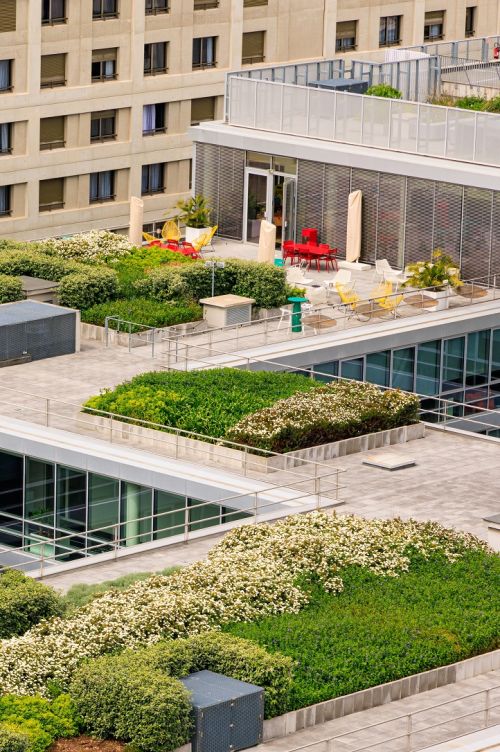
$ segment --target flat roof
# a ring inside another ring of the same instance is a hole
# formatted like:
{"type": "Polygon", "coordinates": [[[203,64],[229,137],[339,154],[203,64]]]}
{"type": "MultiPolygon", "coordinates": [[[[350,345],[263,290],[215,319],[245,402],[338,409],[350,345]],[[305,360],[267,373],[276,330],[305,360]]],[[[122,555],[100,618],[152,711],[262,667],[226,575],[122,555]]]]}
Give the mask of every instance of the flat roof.
{"type": "Polygon", "coordinates": [[[72,309],[31,300],[26,300],[10,303],[0,304],[0,326],[22,323],[60,316],[65,316],[76,312],[72,309]]]}

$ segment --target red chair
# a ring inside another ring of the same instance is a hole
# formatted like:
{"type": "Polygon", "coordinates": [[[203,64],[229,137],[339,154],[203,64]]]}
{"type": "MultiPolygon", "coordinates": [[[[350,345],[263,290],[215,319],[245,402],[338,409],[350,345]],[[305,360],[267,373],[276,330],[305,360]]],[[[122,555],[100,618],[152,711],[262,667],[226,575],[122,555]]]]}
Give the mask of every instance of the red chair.
{"type": "Polygon", "coordinates": [[[283,259],[285,264],[287,259],[289,259],[292,266],[295,262],[296,257],[297,259],[297,254],[294,241],[289,240],[283,242],[283,259]]]}
{"type": "Polygon", "coordinates": [[[334,248],[333,249],[327,244],[320,244],[319,248],[325,250],[325,255],[323,258],[325,262],[326,271],[328,271],[330,265],[332,270],[333,271],[338,271],[338,264],[337,259],[338,249],[334,248]]]}
{"type": "Polygon", "coordinates": [[[302,233],[302,242],[309,244],[313,246],[318,246],[318,230],[314,228],[303,228],[302,233]]]}

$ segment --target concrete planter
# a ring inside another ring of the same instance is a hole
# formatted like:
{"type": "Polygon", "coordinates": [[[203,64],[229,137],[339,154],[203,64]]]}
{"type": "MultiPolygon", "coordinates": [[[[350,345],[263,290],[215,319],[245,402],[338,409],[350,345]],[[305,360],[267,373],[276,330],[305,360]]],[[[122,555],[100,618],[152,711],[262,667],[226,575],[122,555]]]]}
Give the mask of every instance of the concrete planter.
{"type": "Polygon", "coordinates": [[[436,299],[436,306],[426,310],[435,311],[444,310],[448,309],[449,305],[449,300],[450,290],[451,289],[447,288],[442,290],[425,290],[425,296],[436,299]]]}
{"type": "Polygon", "coordinates": [[[211,230],[211,227],[199,228],[195,228],[187,226],[185,228],[185,236],[186,242],[192,243],[201,235],[206,233],[211,230]]]}
{"type": "MultiPolygon", "coordinates": [[[[106,331],[104,327],[85,323],[81,323],[81,338],[85,340],[95,341],[104,343],[106,340],[106,331]]],[[[118,332],[109,328],[108,337],[108,341],[110,345],[117,345],[127,347],[129,346],[129,336],[128,332],[118,332]]],[[[135,348],[144,346],[151,343],[151,331],[136,333],[130,340],[130,346],[135,348]]]]}

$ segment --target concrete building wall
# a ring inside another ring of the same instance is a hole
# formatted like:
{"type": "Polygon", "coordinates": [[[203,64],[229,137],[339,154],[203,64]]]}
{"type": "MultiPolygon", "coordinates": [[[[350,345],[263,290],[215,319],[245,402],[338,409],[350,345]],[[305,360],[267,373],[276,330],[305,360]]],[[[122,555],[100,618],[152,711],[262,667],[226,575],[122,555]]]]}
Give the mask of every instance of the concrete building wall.
{"type": "MultiPolygon", "coordinates": [[[[12,123],[11,153],[0,154],[0,186],[10,186],[10,214],[0,215],[0,237],[28,239],[67,234],[94,228],[126,228],[129,223],[129,195],[141,195],[141,169],[144,164],[166,163],[164,192],[145,196],[144,222],[161,220],[178,199],[189,192],[191,142],[186,133],[191,123],[191,99],[215,96],[215,118],[221,117],[225,71],[241,67],[244,33],[264,32],[264,62],[281,62],[335,54],[336,21],[357,20],[357,52],[378,48],[380,16],[402,15],[402,44],[422,42],[424,11],[444,8],[442,0],[403,0],[397,3],[350,0],[266,0],[222,0],[206,3],[195,11],[195,0],[170,0],[170,12],[145,15],[145,0],[117,0],[117,18],[92,19],[92,0],[66,0],[66,22],[41,25],[42,0],[16,0],[16,31],[0,31],[0,60],[12,60],[12,90],[0,92],[0,123],[12,123]],[[40,151],[40,118],[65,116],[65,146],[40,151]],[[50,178],[64,178],[64,208],[39,212],[39,181],[50,178]],[[41,56],[65,54],[65,86],[40,88],[41,56]],[[92,51],[117,49],[117,78],[99,82],[91,82],[92,51]],[[90,113],[116,109],[116,139],[99,142],[90,141],[90,113]],[[89,174],[108,170],[116,171],[113,201],[89,203],[89,174]],[[143,105],[167,103],[167,132],[143,137],[142,127],[143,105]],[[143,75],[144,44],[167,42],[167,72],[155,75],[143,75]],[[192,70],[193,38],[216,37],[216,66],[192,70]]],[[[465,5],[476,5],[476,34],[498,31],[500,12],[496,0],[457,0],[446,6],[445,39],[464,38],[465,5]]]]}

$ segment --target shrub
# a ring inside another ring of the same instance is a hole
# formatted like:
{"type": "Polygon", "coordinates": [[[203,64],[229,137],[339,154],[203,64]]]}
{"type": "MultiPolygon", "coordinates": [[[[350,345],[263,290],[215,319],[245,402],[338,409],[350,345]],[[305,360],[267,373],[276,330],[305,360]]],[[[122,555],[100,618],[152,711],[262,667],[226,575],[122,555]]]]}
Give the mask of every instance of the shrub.
{"type": "Polygon", "coordinates": [[[127,297],[131,297],[135,295],[134,283],[143,278],[148,270],[167,264],[171,264],[176,266],[186,264],[192,264],[194,260],[177,252],[157,247],[143,247],[136,248],[127,256],[120,258],[117,262],[111,264],[118,274],[120,289],[120,295],[127,297]]]}
{"type": "MultiPolygon", "coordinates": [[[[121,299],[105,303],[101,303],[82,311],[82,321],[93,325],[103,326],[107,316],[116,316],[123,320],[134,322],[147,326],[156,327],[171,326],[187,322],[196,321],[202,318],[202,309],[198,304],[170,301],[162,303],[144,298],[136,298],[128,300],[121,299]]],[[[109,321],[110,328],[117,329],[116,321],[109,321]]],[[[132,331],[140,331],[141,327],[132,327],[132,331]]]]}
{"type": "Polygon", "coordinates": [[[366,92],[366,95],[394,99],[402,99],[402,92],[388,84],[376,84],[369,87],[366,92]]]}
{"type": "MultiPolygon", "coordinates": [[[[467,533],[443,528],[436,523],[423,523],[412,520],[370,520],[353,516],[334,516],[320,512],[291,516],[273,525],[245,526],[236,528],[209,552],[207,559],[187,566],[167,577],[156,576],[133,585],[125,591],[109,591],[65,619],[59,618],[33,628],[23,636],[4,641],[0,653],[0,692],[31,694],[47,691],[47,685],[54,681],[64,689],[82,660],[154,642],[166,637],[175,639],[216,629],[225,624],[242,621],[256,621],[282,613],[297,613],[308,603],[310,579],[332,593],[343,591],[342,570],[351,565],[361,566],[379,576],[396,577],[410,568],[410,554],[416,550],[426,558],[437,551],[451,563],[469,551],[488,550],[486,543],[467,533]]],[[[476,629],[479,633],[483,622],[478,612],[476,629]]]]}
{"type": "Polygon", "coordinates": [[[264,371],[254,372],[235,369],[212,369],[204,371],[180,372],[154,372],[142,374],[120,385],[113,390],[108,390],[86,401],[85,407],[111,412],[134,419],[146,420],[163,425],[219,438],[245,415],[272,404],[278,399],[289,396],[298,391],[305,391],[314,388],[315,382],[304,376],[264,371]]]}
{"type": "Polygon", "coordinates": [[[118,279],[115,271],[104,268],[89,268],[82,272],[70,274],[62,279],[58,291],[59,304],[72,308],[81,309],[87,309],[99,303],[111,300],[118,295],[118,279]]]}
{"type": "Polygon", "coordinates": [[[13,695],[6,695],[0,698],[0,729],[3,723],[19,735],[28,739],[28,752],[44,752],[52,743],[57,738],[74,736],[78,730],[76,721],[74,704],[68,695],[61,695],[56,699],[52,701],[39,697],[20,697],[13,695]]]}
{"type": "MultiPolygon", "coordinates": [[[[101,594],[109,590],[123,590],[129,587],[136,582],[147,579],[153,576],[153,572],[139,572],[121,576],[118,578],[93,585],[81,584],[73,585],[62,598],[67,612],[85,605],[93,600],[101,594]]],[[[167,576],[178,569],[175,567],[170,567],[155,573],[160,575],[167,576]]]]}
{"type": "Polygon", "coordinates": [[[7,570],[0,574],[0,638],[8,638],[14,635],[20,635],[43,619],[62,615],[64,608],[62,598],[51,588],[38,582],[16,570],[7,570]]]}
{"type": "Polygon", "coordinates": [[[456,107],[466,109],[478,111],[485,109],[486,101],[484,98],[476,96],[467,96],[456,100],[455,105],[456,107]]]}
{"type": "MultiPolygon", "coordinates": [[[[227,259],[224,268],[215,268],[215,290],[217,295],[233,293],[255,299],[257,306],[265,308],[278,307],[286,303],[288,292],[285,270],[269,264],[235,259],[227,259]]],[[[135,288],[138,294],[161,301],[172,299],[182,295],[196,300],[211,296],[212,284],[212,270],[198,262],[187,266],[153,269],[146,278],[135,283],[135,288]]]]}
{"type": "Polygon", "coordinates": [[[70,690],[76,704],[85,730],[102,738],[111,737],[131,743],[143,752],[153,752],[173,750],[187,742],[191,733],[191,712],[189,694],[180,681],[149,665],[133,652],[117,656],[103,657],[83,664],[75,673],[70,690]]]}
{"type": "Polygon", "coordinates": [[[499,96],[494,97],[486,102],[484,109],[489,112],[496,113],[500,113],[500,94],[499,96]]]}
{"type": "Polygon", "coordinates": [[[19,730],[18,726],[10,724],[6,724],[0,723],[0,752],[29,752],[30,740],[28,735],[19,730]]]}
{"type": "Polygon", "coordinates": [[[374,384],[341,381],[316,388],[307,394],[299,393],[245,417],[236,425],[229,429],[226,436],[230,440],[261,449],[280,453],[293,451],[404,425],[418,421],[419,398],[397,390],[380,391],[374,384]]]}
{"type": "Polygon", "coordinates": [[[77,234],[68,238],[44,240],[38,244],[47,252],[52,253],[62,258],[76,260],[86,264],[105,263],[115,261],[131,253],[134,247],[126,236],[106,230],[93,230],[89,232],[77,234]]]}
{"type": "Polygon", "coordinates": [[[34,250],[20,250],[18,251],[8,250],[6,251],[0,251],[0,274],[15,275],[25,275],[43,279],[58,281],[62,280],[65,276],[78,272],[89,272],[88,267],[73,261],[68,261],[34,250]]]}
{"type": "Polygon", "coordinates": [[[22,284],[22,280],[17,277],[0,274],[0,304],[22,300],[24,297],[22,284]]]}

